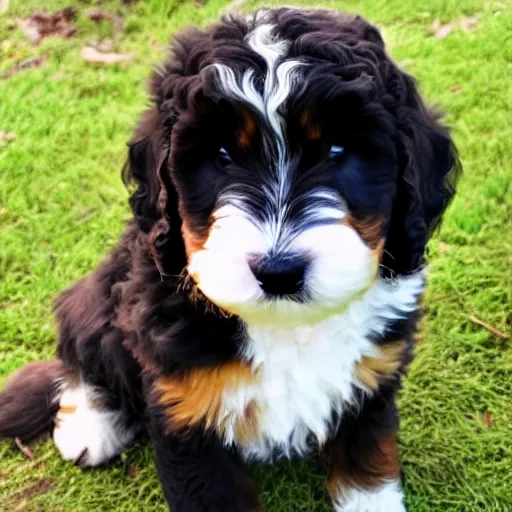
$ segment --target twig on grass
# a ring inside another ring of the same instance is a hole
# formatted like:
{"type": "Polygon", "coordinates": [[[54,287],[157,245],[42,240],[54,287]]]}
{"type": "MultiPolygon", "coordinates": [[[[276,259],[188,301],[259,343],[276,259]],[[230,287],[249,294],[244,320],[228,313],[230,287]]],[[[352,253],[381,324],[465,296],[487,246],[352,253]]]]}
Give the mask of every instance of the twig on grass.
{"type": "Polygon", "coordinates": [[[32,460],[34,459],[34,455],[30,448],[22,443],[22,442],[17,436],[14,440],[14,441],[17,447],[28,459],[32,460]]]}
{"type": "Polygon", "coordinates": [[[471,322],[484,328],[493,334],[497,337],[503,339],[508,339],[509,335],[500,331],[493,327],[489,324],[479,319],[473,315],[469,315],[468,317],[471,322]]]}

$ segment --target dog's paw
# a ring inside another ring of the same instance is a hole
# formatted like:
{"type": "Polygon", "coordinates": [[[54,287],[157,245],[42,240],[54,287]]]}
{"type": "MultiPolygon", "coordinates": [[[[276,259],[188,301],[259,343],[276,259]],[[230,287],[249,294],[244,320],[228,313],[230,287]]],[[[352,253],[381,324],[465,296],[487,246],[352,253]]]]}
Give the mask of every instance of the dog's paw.
{"type": "Polygon", "coordinates": [[[123,415],[120,411],[106,409],[102,406],[97,394],[91,386],[81,384],[76,387],[64,389],[60,398],[59,409],[55,422],[53,437],[55,443],[63,459],[70,460],[82,467],[100,466],[120,454],[136,435],[136,428],[126,428],[123,415]]]}
{"type": "Polygon", "coordinates": [[[335,512],[407,512],[403,500],[403,492],[399,482],[389,482],[376,489],[369,490],[354,488],[347,490],[334,501],[334,508],[335,512]]]}

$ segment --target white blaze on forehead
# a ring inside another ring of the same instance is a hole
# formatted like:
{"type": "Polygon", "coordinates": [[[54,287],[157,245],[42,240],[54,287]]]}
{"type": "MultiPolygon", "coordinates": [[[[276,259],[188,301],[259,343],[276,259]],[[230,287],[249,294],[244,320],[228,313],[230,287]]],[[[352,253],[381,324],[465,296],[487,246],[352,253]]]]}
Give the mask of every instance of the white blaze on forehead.
{"type": "Polygon", "coordinates": [[[262,118],[270,128],[271,136],[263,141],[270,159],[268,163],[270,168],[267,198],[269,202],[269,226],[264,229],[275,243],[284,227],[286,215],[289,209],[290,171],[293,166],[286,143],[283,107],[299,77],[298,69],[306,64],[294,59],[285,59],[290,43],[276,36],[274,25],[267,23],[262,19],[262,24],[256,27],[246,38],[247,44],[266,62],[266,70],[263,80],[263,90],[258,90],[255,82],[257,78],[254,69],[248,69],[240,77],[228,65],[218,64],[212,65],[217,73],[218,84],[224,92],[233,98],[251,106],[262,118]]]}
{"type": "Polygon", "coordinates": [[[213,66],[217,73],[218,83],[225,93],[236,99],[252,106],[265,119],[277,138],[278,153],[281,165],[286,157],[286,149],[283,118],[279,110],[289,96],[298,75],[296,70],[305,64],[297,60],[283,60],[289,47],[289,41],[282,39],[278,39],[274,33],[274,26],[270,24],[262,24],[254,29],[246,38],[247,44],[259,55],[263,58],[266,64],[266,73],[263,79],[263,91],[259,91],[255,84],[255,69],[247,69],[240,78],[229,66],[222,64],[214,64],[213,66]]]}
{"type": "MultiPolygon", "coordinates": [[[[289,47],[289,41],[277,39],[273,33],[274,26],[270,24],[264,24],[257,27],[248,37],[248,45],[265,60],[267,68],[262,96],[263,104],[263,113],[277,138],[279,157],[284,159],[286,154],[283,119],[278,110],[290,94],[296,74],[296,69],[303,64],[296,60],[282,60],[289,47]]],[[[285,162],[279,162],[280,165],[285,162]]]]}

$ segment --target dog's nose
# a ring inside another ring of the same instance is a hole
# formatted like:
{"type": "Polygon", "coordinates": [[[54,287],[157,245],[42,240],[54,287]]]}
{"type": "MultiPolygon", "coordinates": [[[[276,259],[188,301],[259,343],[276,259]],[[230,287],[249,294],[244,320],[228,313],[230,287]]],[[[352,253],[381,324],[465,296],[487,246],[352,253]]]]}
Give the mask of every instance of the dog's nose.
{"type": "Polygon", "coordinates": [[[294,295],[303,290],[304,286],[304,280],[308,265],[308,261],[302,256],[290,254],[283,254],[270,257],[256,258],[250,262],[250,267],[258,282],[262,290],[268,295],[277,297],[281,296],[294,295]]]}

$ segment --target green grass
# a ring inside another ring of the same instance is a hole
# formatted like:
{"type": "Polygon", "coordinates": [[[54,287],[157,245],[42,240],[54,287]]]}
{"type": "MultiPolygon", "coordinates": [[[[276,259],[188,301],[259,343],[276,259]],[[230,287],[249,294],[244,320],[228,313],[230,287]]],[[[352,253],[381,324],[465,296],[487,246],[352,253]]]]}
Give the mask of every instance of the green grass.
{"type": "MultiPolygon", "coordinates": [[[[425,97],[446,110],[466,170],[442,231],[431,244],[430,280],[420,346],[400,400],[402,419],[400,446],[406,481],[406,496],[409,512],[512,512],[512,339],[500,339],[468,319],[472,314],[510,336],[512,315],[512,2],[469,0],[334,0],[324,5],[361,13],[382,27],[393,57],[418,78],[425,97]],[[444,24],[464,16],[478,15],[478,26],[468,33],[457,29],[443,40],[433,37],[427,28],[438,16],[444,24]]],[[[40,3],[35,0],[12,1],[8,13],[0,16],[0,74],[31,55],[45,56],[44,66],[24,71],[0,83],[0,131],[16,132],[16,140],[0,145],[0,386],[8,374],[26,362],[53,356],[55,333],[50,304],[56,293],[91,269],[116,241],[128,214],[125,191],[118,176],[125,154],[125,144],[138,114],[145,106],[144,82],[151,64],[159,60],[171,31],[187,23],[207,23],[226,7],[226,0],[209,0],[203,9],[179,0],[148,0],[125,6],[118,0],[102,1],[101,6],[124,15],[124,31],[116,50],[136,53],[132,62],[106,68],[86,65],[79,56],[81,44],[109,34],[108,24],[98,27],[85,19],[84,12],[100,3],[77,0],[79,35],[71,40],[48,39],[38,48],[31,47],[13,25],[13,20],[30,12],[40,3]]],[[[132,447],[112,468],[84,472],[60,460],[51,442],[34,445],[35,460],[29,461],[9,442],[0,443],[0,510],[83,511],[166,511],[149,447],[143,443],[132,447]]],[[[254,469],[266,510],[274,512],[329,511],[321,468],[312,462],[254,469]]],[[[47,9],[65,6],[69,1],[47,0],[47,9]]],[[[251,0],[244,7],[257,5],[251,0]]]]}

